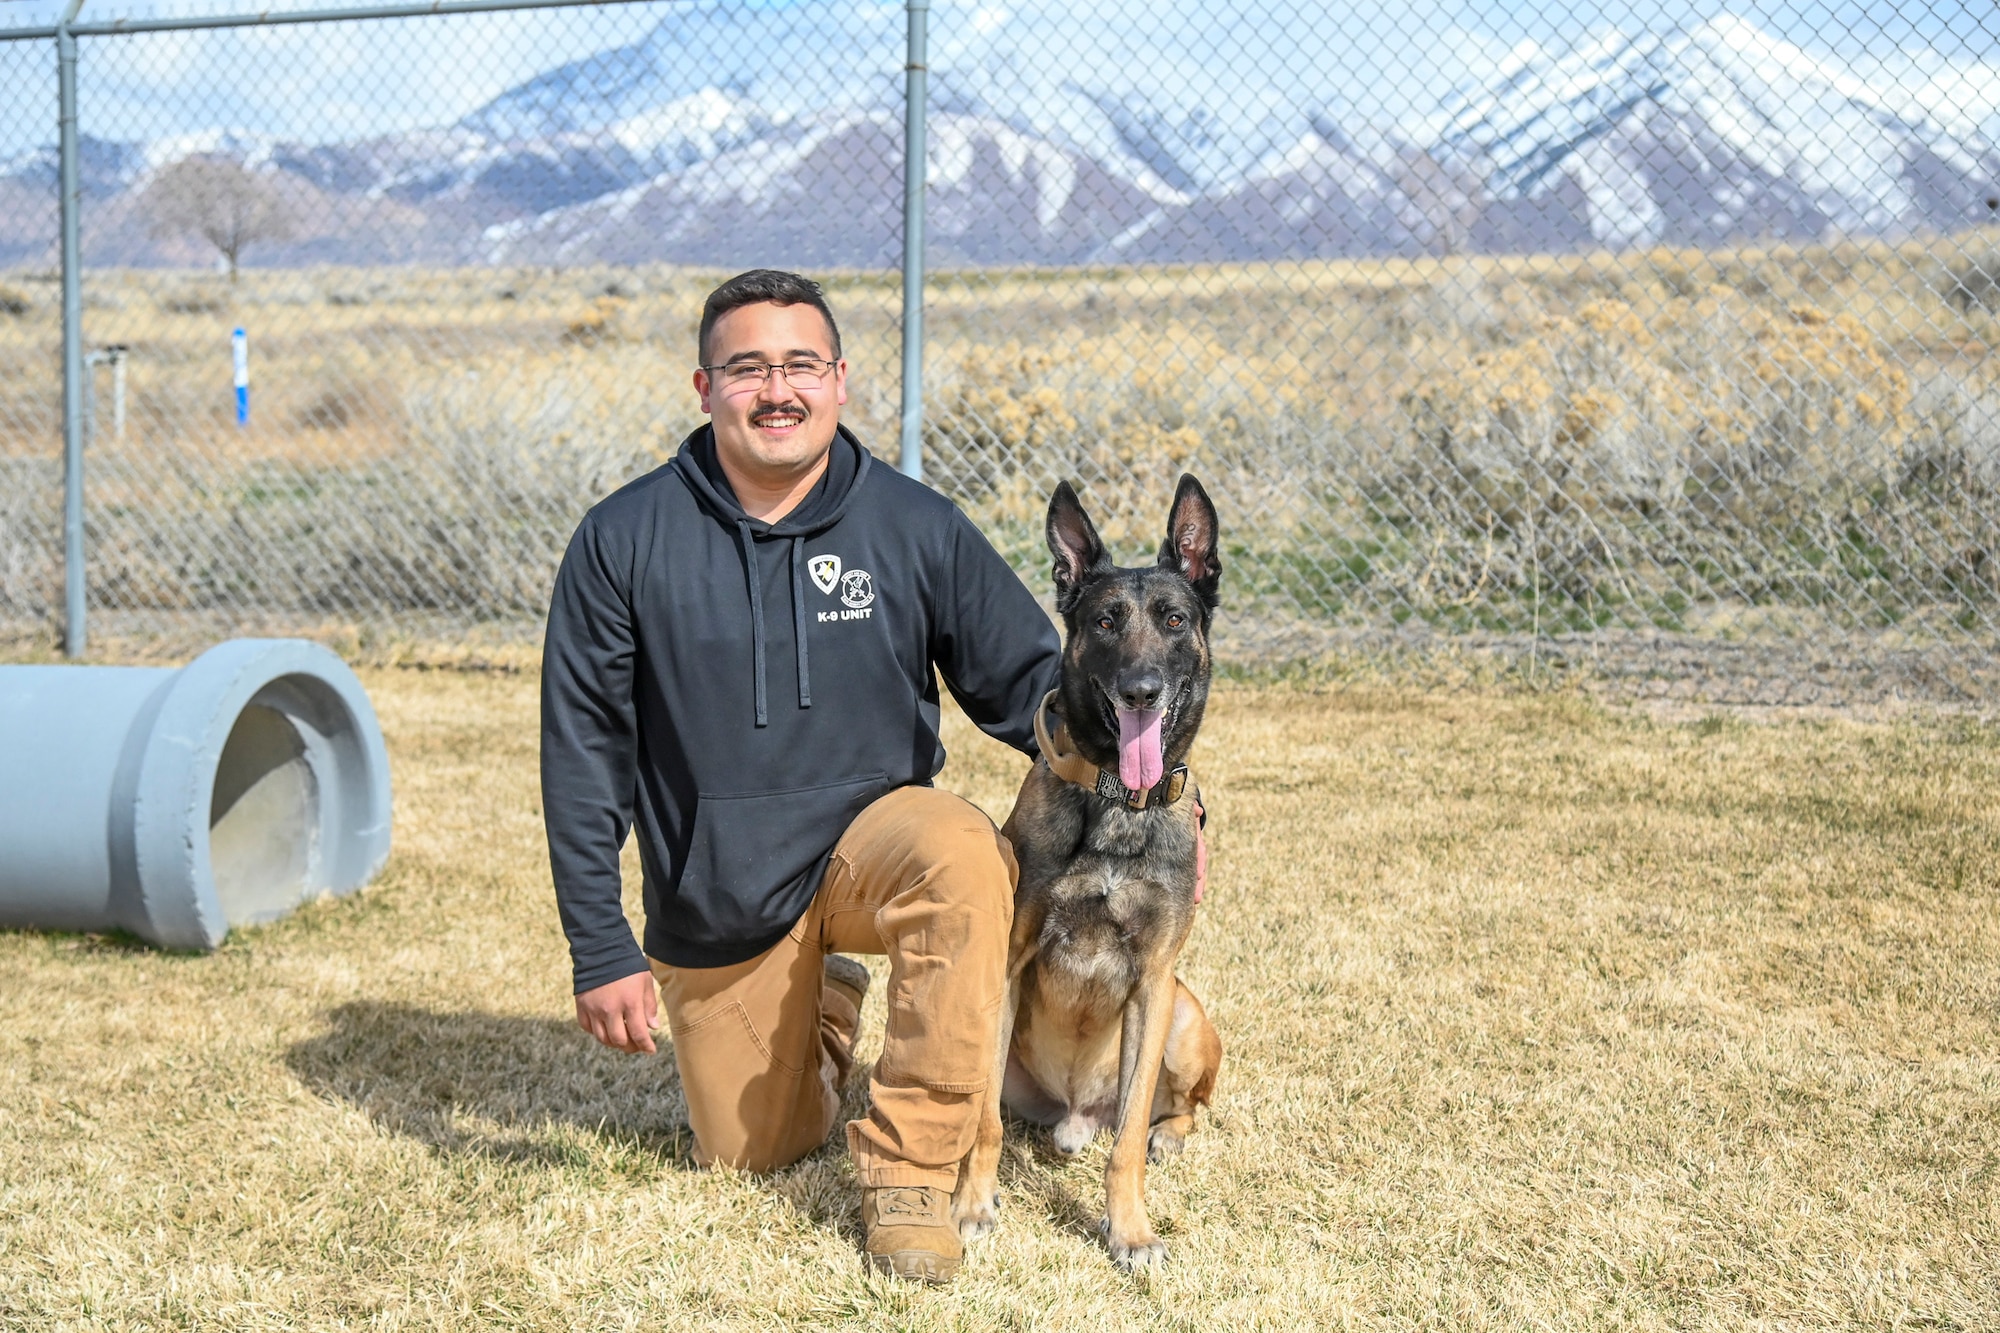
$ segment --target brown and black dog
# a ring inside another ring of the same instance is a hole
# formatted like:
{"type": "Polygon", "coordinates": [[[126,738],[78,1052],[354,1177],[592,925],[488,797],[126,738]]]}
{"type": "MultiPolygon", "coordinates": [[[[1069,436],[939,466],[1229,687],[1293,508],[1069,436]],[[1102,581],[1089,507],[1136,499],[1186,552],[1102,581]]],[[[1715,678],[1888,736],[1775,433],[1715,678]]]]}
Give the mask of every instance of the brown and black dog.
{"type": "Polygon", "coordinates": [[[1215,509],[1195,477],[1185,474],[1179,482],[1163,546],[1153,567],[1116,568],[1068,482],[1056,487],[1046,518],[1058,607],[1067,628],[1060,681],[1037,715],[1041,757],[1026,778],[1005,829],[1020,866],[999,1049],[1002,1053],[976,1143],[962,1167],[953,1210],[963,1236],[978,1237],[995,1226],[1002,1109],[1052,1130],[1056,1147],[1074,1154],[1106,1127],[1115,1134],[1107,1169],[1106,1237],[1112,1258],[1126,1268],[1159,1263],[1166,1255],[1143,1202],[1145,1161],[1177,1152],[1211,1092],[1223,1052],[1214,1027],[1173,970],[1196,915],[1196,810],[1185,762],[1205,712],[1211,667],[1208,637],[1221,574],[1215,509]]]}

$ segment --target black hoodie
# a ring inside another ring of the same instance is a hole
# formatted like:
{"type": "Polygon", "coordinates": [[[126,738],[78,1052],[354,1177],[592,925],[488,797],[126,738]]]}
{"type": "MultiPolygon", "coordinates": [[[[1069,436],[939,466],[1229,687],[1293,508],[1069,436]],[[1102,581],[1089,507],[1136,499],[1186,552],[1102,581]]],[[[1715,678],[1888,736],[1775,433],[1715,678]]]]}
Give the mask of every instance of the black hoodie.
{"type": "Polygon", "coordinates": [[[989,734],[1032,754],[1034,705],[1055,683],[1060,645],[1052,623],[1020,580],[953,503],[873,459],[843,426],[833,444],[825,480],[775,525],[747,518],[720,470],[706,425],[687,438],[675,459],[595,505],[571,539],[553,590],[543,662],[541,778],[553,879],[579,992],[647,970],[645,954],[676,966],[724,966],[757,956],[784,935],[810,905],[831,849],[857,812],[894,787],[929,783],[944,763],[935,665],[970,718],[989,734]],[[635,823],[644,878],[645,940],[643,956],[621,911],[620,848],[635,823]]]}

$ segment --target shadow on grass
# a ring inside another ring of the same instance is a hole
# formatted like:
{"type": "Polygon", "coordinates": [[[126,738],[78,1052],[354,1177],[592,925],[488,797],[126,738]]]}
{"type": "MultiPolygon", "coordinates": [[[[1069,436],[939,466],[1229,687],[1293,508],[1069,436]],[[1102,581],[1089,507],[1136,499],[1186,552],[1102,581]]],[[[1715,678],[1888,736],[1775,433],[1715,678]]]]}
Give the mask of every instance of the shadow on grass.
{"type": "Polygon", "coordinates": [[[1041,1211],[1055,1230],[1096,1243],[1101,1239],[1099,1223],[1104,1210],[1101,1189],[1093,1195],[1094,1202],[1085,1202],[1067,1179],[1078,1159],[1055,1148],[1049,1130],[1008,1115],[1005,1119],[1005,1139],[997,1179],[1004,1196],[1018,1201],[1017,1206],[1041,1211]]]}
{"type": "MultiPolygon", "coordinates": [[[[440,1011],[405,1003],[365,1000],[342,1005],[326,1013],[326,1031],[289,1047],[285,1064],[314,1094],[357,1107],[379,1126],[443,1152],[527,1165],[648,1176],[663,1170],[695,1170],[684,1100],[669,1048],[652,1057],[623,1055],[601,1048],[567,1021],[468,1011],[440,1011]]],[[[764,1185],[814,1223],[859,1241],[859,1200],[844,1144],[844,1121],[866,1114],[870,1061],[857,1065],[827,1140],[802,1160],[763,1179],[764,1185]]],[[[1019,1206],[1043,1211],[1060,1230],[1086,1238],[1096,1237],[1098,1211],[1085,1204],[1062,1177],[1070,1160],[1053,1148],[1046,1131],[1009,1118],[1000,1175],[1001,1190],[1019,1206]]]]}
{"type": "Polygon", "coordinates": [[[12,936],[32,941],[44,941],[49,948],[69,953],[90,954],[119,954],[198,958],[201,954],[164,949],[120,928],[99,932],[71,932],[27,926],[6,928],[0,935],[12,936]]]}
{"type": "Polygon", "coordinates": [[[553,1166],[623,1166],[643,1170],[692,1165],[693,1142],[672,1056],[627,1056],[600,1048],[570,1022],[469,1011],[438,1011],[403,1003],[357,1000],[327,1012],[327,1031],[288,1048],[286,1065],[312,1092],[359,1107],[378,1126],[448,1152],[553,1166]]]}

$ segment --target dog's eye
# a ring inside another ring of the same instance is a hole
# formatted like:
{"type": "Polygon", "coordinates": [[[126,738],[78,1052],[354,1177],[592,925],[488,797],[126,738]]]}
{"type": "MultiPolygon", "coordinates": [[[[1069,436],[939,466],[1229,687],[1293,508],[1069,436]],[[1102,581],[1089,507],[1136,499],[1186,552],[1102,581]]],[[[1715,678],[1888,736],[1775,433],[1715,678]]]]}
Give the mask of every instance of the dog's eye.
{"type": "Polygon", "coordinates": [[[1175,613],[1168,616],[1166,623],[1169,628],[1176,629],[1183,627],[1186,622],[1186,617],[1179,613],[1175,613]]]}
{"type": "Polygon", "coordinates": [[[1100,616],[1097,621],[1098,628],[1109,631],[1115,628],[1115,622],[1108,616],[1100,616]]]}

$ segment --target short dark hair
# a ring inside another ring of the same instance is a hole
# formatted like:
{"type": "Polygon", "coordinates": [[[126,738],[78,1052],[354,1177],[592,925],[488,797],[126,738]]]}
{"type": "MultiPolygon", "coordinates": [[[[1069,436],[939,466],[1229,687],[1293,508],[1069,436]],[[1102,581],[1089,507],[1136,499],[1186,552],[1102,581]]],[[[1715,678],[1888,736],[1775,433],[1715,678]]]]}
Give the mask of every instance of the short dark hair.
{"type": "Polygon", "coordinates": [[[838,361],[842,355],[840,334],[821,285],[814,280],[793,272],[769,269],[754,269],[732,277],[710,293],[705,302],[698,334],[698,355],[703,365],[708,362],[710,333],[719,318],[730,311],[748,305],[766,303],[784,306],[803,304],[811,306],[822,315],[831,338],[833,358],[838,361]]]}

